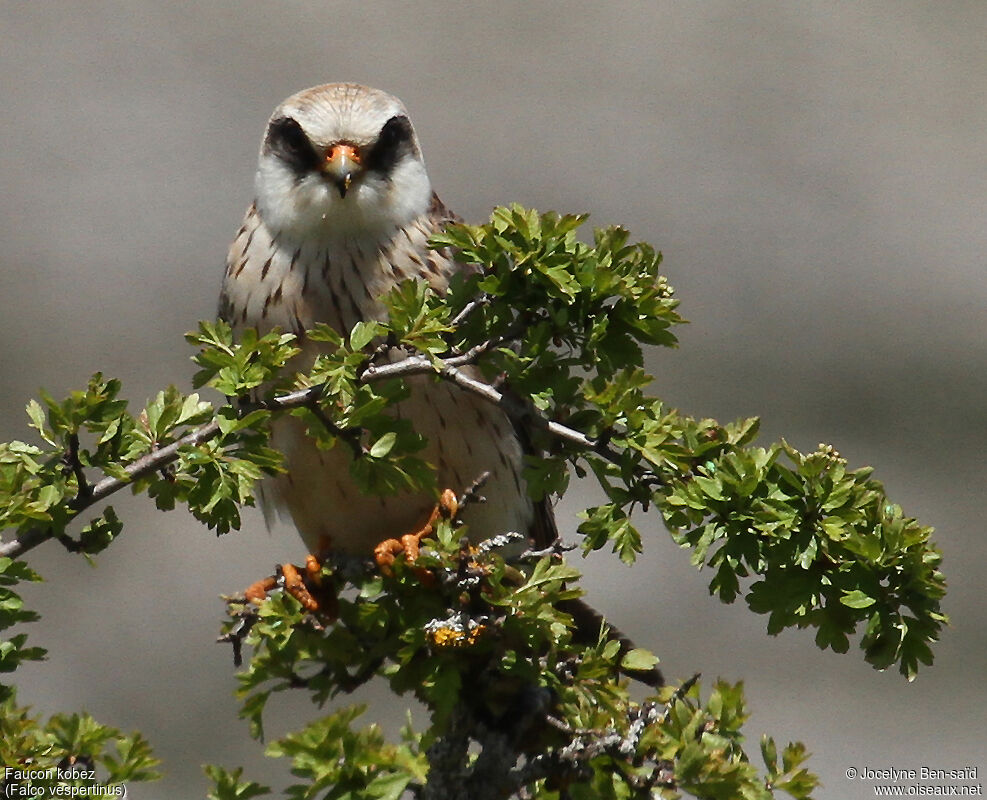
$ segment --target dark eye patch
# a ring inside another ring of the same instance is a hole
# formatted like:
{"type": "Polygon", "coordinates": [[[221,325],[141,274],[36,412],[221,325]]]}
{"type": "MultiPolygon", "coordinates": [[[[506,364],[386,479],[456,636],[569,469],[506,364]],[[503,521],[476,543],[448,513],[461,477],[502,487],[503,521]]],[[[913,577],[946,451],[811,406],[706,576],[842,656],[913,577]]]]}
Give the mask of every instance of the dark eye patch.
{"type": "Polygon", "coordinates": [[[407,152],[414,151],[415,147],[413,133],[410,122],[406,116],[400,115],[391,118],[384,124],[374,144],[367,155],[364,164],[367,169],[376,171],[385,175],[389,174],[398,160],[407,152]]]}
{"type": "Polygon", "coordinates": [[[317,169],[320,163],[319,157],[311,142],[297,121],[290,117],[281,117],[270,122],[265,141],[265,149],[274,154],[285,163],[300,177],[317,169]]]}

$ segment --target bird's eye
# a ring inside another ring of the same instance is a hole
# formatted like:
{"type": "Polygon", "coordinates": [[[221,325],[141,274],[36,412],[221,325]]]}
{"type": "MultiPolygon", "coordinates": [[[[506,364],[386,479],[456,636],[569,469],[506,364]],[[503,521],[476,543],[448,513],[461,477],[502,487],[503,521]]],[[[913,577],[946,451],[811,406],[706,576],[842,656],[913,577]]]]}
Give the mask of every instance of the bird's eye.
{"type": "Polygon", "coordinates": [[[367,169],[374,170],[386,175],[390,172],[394,165],[405,152],[415,149],[413,133],[409,119],[405,116],[399,115],[391,118],[385,123],[380,132],[364,163],[367,169]]]}
{"type": "Polygon", "coordinates": [[[265,141],[265,148],[277,156],[291,168],[299,176],[306,174],[318,168],[319,164],[319,157],[311,142],[297,121],[289,117],[280,117],[270,123],[265,141]]]}

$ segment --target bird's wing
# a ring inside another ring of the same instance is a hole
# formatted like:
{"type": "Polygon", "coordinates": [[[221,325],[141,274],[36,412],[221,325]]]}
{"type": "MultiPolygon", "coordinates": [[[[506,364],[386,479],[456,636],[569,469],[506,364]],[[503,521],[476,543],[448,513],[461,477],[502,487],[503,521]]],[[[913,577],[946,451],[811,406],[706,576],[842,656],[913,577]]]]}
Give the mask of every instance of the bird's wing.
{"type": "Polygon", "coordinates": [[[428,214],[438,228],[442,227],[446,224],[451,222],[460,223],[464,220],[444,204],[435,192],[433,192],[428,214]]]}

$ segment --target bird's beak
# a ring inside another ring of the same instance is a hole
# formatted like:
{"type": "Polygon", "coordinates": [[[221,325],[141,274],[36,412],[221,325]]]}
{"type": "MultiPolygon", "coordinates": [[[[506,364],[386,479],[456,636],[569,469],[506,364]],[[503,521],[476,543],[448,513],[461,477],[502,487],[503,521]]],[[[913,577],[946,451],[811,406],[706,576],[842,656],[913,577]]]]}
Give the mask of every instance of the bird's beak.
{"type": "Polygon", "coordinates": [[[327,178],[333,182],[339,191],[341,198],[345,196],[350,187],[354,175],[361,170],[361,157],[359,148],[353,145],[338,143],[330,146],[326,152],[325,160],[322,169],[327,178]]]}

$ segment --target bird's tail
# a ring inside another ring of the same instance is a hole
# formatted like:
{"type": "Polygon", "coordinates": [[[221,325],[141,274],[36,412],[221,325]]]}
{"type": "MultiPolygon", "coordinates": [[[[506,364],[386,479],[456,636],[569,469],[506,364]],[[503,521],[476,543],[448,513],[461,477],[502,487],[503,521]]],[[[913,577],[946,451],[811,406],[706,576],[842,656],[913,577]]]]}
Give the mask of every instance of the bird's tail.
{"type": "MultiPolygon", "coordinates": [[[[573,617],[575,623],[574,640],[583,645],[595,645],[599,639],[601,629],[606,630],[606,639],[619,643],[621,657],[637,646],[617,628],[612,625],[595,609],[580,598],[560,601],[556,607],[573,617]]],[[[658,687],[665,684],[664,678],[657,666],[649,669],[632,669],[621,667],[620,671],[628,677],[652,687],[658,687]]]]}

